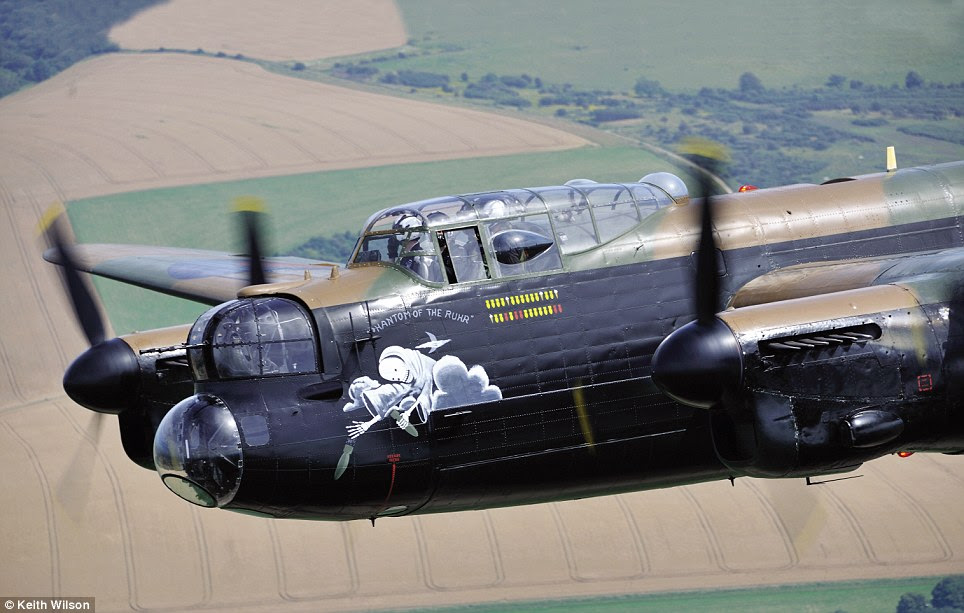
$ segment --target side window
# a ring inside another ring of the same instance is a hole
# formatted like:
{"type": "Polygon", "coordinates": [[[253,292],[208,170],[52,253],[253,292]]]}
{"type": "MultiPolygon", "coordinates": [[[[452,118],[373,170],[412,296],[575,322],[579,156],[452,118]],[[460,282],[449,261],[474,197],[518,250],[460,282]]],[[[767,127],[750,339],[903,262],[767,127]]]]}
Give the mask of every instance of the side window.
{"type": "Polygon", "coordinates": [[[621,186],[615,187],[608,186],[594,189],[587,195],[595,218],[601,241],[606,242],[622,234],[638,223],[640,219],[632,196],[628,190],[621,186]]]}
{"type": "Polygon", "coordinates": [[[550,209],[555,227],[560,241],[560,247],[563,253],[573,253],[585,250],[599,244],[594,223],[590,211],[589,203],[582,193],[574,188],[557,188],[543,189],[538,192],[550,209]]]}
{"type": "Polygon", "coordinates": [[[438,233],[441,255],[449,283],[459,283],[489,278],[489,273],[482,253],[479,233],[476,227],[449,230],[438,233]]]}
{"type": "Polygon", "coordinates": [[[438,259],[434,253],[434,248],[428,233],[423,231],[413,231],[397,235],[398,255],[395,259],[395,263],[404,268],[411,271],[419,277],[432,282],[443,282],[443,276],[438,259]]]}
{"type": "MultiPolygon", "coordinates": [[[[645,218],[649,215],[658,210],[661,206],[657,196],[652,189],[644,185],[634,185],[630,187],[633,195],[641,218],[645,218]]],[[[662,194],[665,201],[672,202],[662,194]]],[[[664,201],[663,205],[668,204],[664,201]]]]}
{"type": "Polygon", "coordinates": [[[361,246],[354,259],[354,263],[388,262],[395,264],[428,281],[439,282],[443,281],[442,270],[427,232],[419,231],[402,233],[365,236],[362,240],[361,246]]]}

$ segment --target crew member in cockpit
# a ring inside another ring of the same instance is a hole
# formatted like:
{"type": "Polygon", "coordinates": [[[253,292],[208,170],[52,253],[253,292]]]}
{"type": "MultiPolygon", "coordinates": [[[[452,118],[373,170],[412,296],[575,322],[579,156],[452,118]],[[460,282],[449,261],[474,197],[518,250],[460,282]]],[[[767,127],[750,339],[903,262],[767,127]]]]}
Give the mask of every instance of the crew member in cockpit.
{"type": "Polygon", "coordinates": [[[417,230],[424,225],[416,215],[408,215],[399,219],[394,225],[394,230],[405,233],[400,240],[401,247],[397,261],[399,265],[413,272],[421,278],[431,281],[442,281],[441,270],[436,257],[427,253],[421,243],[423,232],[417,230]]]}

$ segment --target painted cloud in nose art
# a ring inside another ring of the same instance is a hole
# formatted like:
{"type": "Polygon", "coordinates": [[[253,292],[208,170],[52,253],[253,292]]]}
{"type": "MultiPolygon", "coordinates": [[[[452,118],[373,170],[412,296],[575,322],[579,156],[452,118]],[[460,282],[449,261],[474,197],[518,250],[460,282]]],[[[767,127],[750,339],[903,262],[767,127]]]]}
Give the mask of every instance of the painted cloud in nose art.
{"type": "Polygon", "coordinates": [[[439,359],[433,370],[435,385],[437,389],[433,394],[433,411],[458,406],[501,400],[502,396],[500,388],[489,383],[488,375],[481,366],[476,365],[469,369],[459,358],[449,355],[439,359]]]}

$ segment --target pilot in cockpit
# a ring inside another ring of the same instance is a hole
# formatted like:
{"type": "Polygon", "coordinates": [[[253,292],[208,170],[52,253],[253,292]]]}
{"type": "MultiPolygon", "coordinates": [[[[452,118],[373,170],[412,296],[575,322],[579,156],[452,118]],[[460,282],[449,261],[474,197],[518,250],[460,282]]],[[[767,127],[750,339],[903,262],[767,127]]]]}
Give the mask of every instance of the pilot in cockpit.
{"type": "Polygon", "coordinates": [[[424,233],[418,230],[424,225],[416,215],[407,215],[400,218],[393,226],[396,231],[405,233],[400,239],[399,257],[395,261],[401,266],[413,272],[420,277],[430,281],[442,281],[441,270],[436,258],[424,249],[421,243],[424,233]]]}

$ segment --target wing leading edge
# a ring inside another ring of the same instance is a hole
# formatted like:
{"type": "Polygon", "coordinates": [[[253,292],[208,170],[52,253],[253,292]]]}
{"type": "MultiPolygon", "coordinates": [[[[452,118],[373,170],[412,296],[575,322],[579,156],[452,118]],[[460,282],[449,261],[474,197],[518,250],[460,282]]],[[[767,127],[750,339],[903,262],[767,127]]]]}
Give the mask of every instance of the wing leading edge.
{"type": "MultiPolygon", "coordinates": [[[[154,246],[111,244],[84,244],[73,246],[72,251],[79,269],[100,276],[170,295],[210,305],[215,305],[236,298],[239,290],[248,284],[248,259],[246,255],[206,250],[154,246]]],[[[308,275],[326,274],[338,264],[291,256],[261,258],[269,284],[302,280],[308,275]]],[[[44,252],[45,260],[57,264],[62,264],[55,249],[44,252]]]]}
{"type": "Polygon", "coordinates": [[[890,284],[919,283],[922,279],[949,284],[953,289],[964,284],[964,248],[954,248],[940,251],[876,257],[860,259],[809,263],[776,270],[756,278],[739,289],[730,300],[728,306],[738,309],[749,306],[777,303],[782,301],[823,295],[872,286],[890,284]]]}

